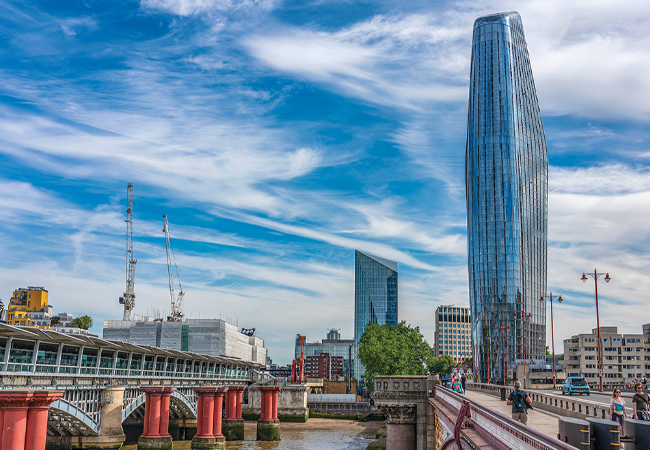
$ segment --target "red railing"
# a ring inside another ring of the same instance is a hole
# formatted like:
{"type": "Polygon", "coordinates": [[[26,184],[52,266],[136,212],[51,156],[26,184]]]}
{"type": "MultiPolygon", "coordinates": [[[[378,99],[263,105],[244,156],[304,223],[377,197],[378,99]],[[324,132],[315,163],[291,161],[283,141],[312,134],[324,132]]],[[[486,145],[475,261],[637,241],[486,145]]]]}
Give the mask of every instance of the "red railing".
{"type": "MultiPolygon", "coordinates": [[[[458,430],[450,430],[452,433],[456,431],[454,439],[457,442],[461,428],[459,421],[463,421],[478,434],[486,436],[488,441],[496,441],[495,448],[514,448],[516,442],[516,447],[540,450],[576,450],[576,448],[560,441],[555,438],[523,424],[495,410],[488,408],[475,401],[471,400],[465,396],[440,386],[435,386],[433,400],[440,402],[456,413],[456,422],[454,427],[458,430]],[[469,403],[469,408],[465,405],[469,403]],[[469,412],[469,418],[466,417],[469,412]]],[[[446,448],[453,448],[445,444],[446,448]]],[[[433,403],[434,409],[437,404],[433,403]]]]}

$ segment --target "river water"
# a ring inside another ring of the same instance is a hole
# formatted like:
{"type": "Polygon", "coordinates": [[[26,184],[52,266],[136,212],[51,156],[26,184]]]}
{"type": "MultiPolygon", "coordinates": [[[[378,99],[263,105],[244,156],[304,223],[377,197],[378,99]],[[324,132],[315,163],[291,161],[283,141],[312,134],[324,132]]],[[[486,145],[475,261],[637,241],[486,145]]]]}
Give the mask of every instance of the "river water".
{"type": "MultiPolygon", "coordinates": [[[[227,442],[227,450],[255,450],[266,449],[289,450],[365,450],[368,445],[375,437],[375,431],[335,430],[282,430],[281,435],[282,440],[278,442],[259,442],[255,440],[255,430],[246,430],[245,441],[227,442]]],[[[174,441],[173,446],[174,450],[190,450],[192,441],[174,441]]],[[[124,445],[122,450],[136,450],[137,445],[124,445]]]]}

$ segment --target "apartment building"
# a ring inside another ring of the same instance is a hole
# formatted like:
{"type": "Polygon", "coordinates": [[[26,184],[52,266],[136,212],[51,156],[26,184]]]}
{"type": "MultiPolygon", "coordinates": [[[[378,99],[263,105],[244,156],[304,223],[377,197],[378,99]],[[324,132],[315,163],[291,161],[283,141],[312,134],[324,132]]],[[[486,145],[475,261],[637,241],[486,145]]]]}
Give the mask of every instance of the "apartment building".
{"type": "Polygon", "coordinates": [[[460,362],[472,356],[471,341],[471,321],[470,308],[462,307],[458,307],[451,305],[441,305],[436,309],[435,318],[434,344],[436,357],[446,354],[452,357],[455,361],[460,362]]]}
{"type": "Polygon", "coordinates": [[[326,378],[331,381],[345,376],[344,369],[344,358],[339,356],[332,356],[328,353],[321,353],[318,355],[308,356],[305,361],[305,368],[304,375],[308,378],[326,378]]]}
{"type": "MultiPolygon", "coordinates": [[[[603,384],[608,385],[627,383],[639,378],[650,375],[650,344],[645,344],[643,334],[619,334],[616,327],[601,327],[600,331],[602,343],[603,371],[603,384]]],[[[564,340],[564,358],[563,365],[567,376],[582,376],[592,385],[599,383],[598,357],[598,344],[597,329],[593,329],[591,333],[574,335],[569,339],[564,340]]]]}

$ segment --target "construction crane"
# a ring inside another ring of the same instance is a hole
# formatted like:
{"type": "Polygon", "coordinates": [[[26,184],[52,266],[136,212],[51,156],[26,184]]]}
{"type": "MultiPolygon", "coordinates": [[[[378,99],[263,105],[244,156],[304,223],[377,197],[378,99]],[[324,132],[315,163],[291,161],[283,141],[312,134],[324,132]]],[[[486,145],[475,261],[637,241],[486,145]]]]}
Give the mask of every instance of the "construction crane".
{"type": "Polygon", "coordinates": [[[126,289],[122,297],[119,298],[119,303],[124,305],[123,320],[131,320],[132,312],[135,305],[134,282],[135,267],[137,260],[133,258],[133,224],[132,220],[133,216],[133,186],[130,182],[127,186],[127,218],[125,221],[127,225],[126,242],[126,289]]]}
{"type": "Polygon", "coordinates": [[[167,318],[167,322],[180,322],[184,319],[183,304],[184,292],[181,285],[174,253],[169,234],[168,226],[167,215],[163,213],[163,220],[164,226],[163,230],[165,237],[169,282],[169,286],[171,301],[171,313],[167,318]],[[176,270],[179,287],[178,298],[175,297],[174,288],[174,280],[172,262],[176,270]]]}

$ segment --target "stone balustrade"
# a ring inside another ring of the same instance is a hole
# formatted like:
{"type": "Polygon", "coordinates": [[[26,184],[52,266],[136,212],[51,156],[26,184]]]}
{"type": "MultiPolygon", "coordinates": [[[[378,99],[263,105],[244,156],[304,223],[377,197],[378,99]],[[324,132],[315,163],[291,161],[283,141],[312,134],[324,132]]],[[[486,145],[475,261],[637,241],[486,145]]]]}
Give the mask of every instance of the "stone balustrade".
{"type": "MultiPolygon", "coordinates": [[[[557,394],[538,392],[534,390],[526,389],[526,392],[532,400],[533,407],[560,415],[574,418],[585,419],[589,417],[604,419],[609,418],[609,404],[597,402],[583,398],[559,397],[557,394]]],[[[478,383],[467,383],[467,389],[476,389],[494,395],[500,395],[501,389],[506,389],[506,397],[515,389],[512,387],[478,383]]]]}

